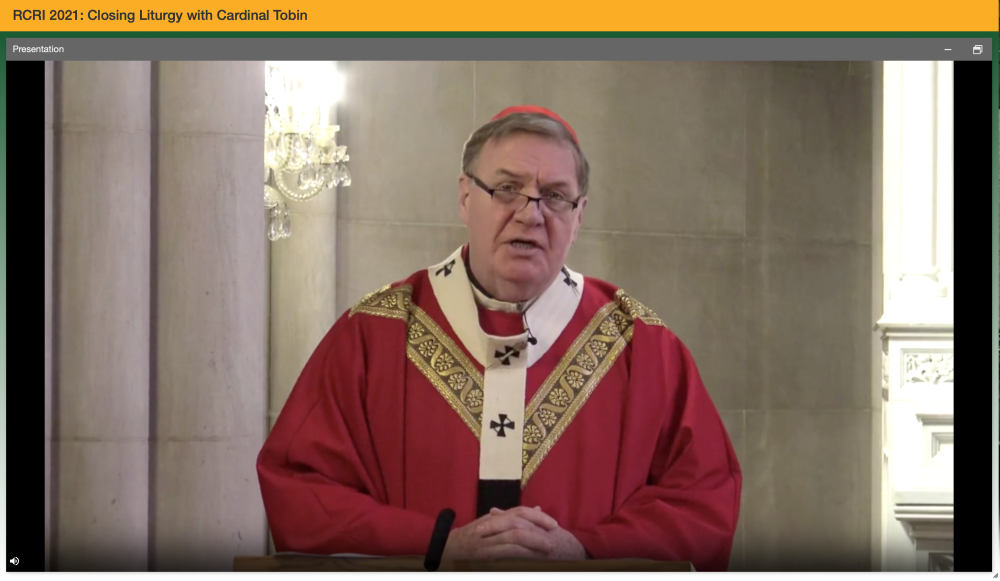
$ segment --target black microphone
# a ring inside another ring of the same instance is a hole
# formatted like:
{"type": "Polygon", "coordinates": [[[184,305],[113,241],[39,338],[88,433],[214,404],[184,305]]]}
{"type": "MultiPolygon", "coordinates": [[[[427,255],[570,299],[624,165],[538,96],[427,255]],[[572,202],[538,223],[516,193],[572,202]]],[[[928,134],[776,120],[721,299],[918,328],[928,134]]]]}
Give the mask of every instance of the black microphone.
{"type": "Polygon", "coordinates": [[[438,516],[431,537],[427,553],[425,557],[424,566],[427,571],[437,571],[440,565],[441,561],[452,525],[456,516],[454,511],[449,508],[441,511],[438,516]]]}

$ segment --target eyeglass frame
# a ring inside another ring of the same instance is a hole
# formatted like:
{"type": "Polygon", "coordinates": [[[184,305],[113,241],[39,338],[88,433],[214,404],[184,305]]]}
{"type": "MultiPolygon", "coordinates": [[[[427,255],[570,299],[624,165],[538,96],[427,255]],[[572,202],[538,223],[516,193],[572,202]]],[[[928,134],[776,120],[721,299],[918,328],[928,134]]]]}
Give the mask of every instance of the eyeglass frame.
{"type": "MultiPolygon", "coordinates": [[[[569,213],[576,210],[579,206],[581,196],[573,200],[564,199],[560,200],[541,197],[533,197],[525,194],[519,191],[508,191],[505,193],[513,193],[529,200],[521,207],[516,211],[524,210],[530,203],[535,202],[540,211],[541,209],[540,205],[542,201],[550,200],[564,202],[571,204],[572,208],[564,213],[569,213]]],[[[491,188],[485,184],[482,180],[469,173],[464,174],[473,181],[475,185],[488,194],[495,201],[495,193],[500,188],[491,188]]],[[[554,212],[558,215],[562,213],[558,211],[554,212]]]]}

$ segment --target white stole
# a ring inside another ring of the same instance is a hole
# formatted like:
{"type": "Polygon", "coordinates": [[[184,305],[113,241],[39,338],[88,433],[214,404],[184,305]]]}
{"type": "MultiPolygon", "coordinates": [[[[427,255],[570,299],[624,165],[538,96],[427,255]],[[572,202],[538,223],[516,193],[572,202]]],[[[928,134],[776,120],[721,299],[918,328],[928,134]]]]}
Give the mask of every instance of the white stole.
{"type": "MultiPolygon", "coordinates": [[[[576,312],[583,293],[584,276],[565,268],[543,294],[528,306],[524,316],[535,344],[530,344],[528,331],[508,337],[490,335],[482,331],[470,275],[466,270],[461,247],[448,258],[428,269],[433,291],[444,314],[457,337],[474,359],[484,367],[484,387],[483,412],[480,439],[480,480],[522,480],[522,446],[527,370],[552,347],[576,312]]],[[[486,299],[485,306],[519,313],[516,305],[486,299]]]]}

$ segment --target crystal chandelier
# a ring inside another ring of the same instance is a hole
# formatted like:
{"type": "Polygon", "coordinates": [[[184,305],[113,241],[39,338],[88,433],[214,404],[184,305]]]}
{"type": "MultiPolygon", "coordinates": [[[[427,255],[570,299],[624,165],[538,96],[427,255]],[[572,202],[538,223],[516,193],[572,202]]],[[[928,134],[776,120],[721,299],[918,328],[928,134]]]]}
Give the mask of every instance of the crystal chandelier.
{"type": "Polygon", "coordinates": [[[342,79],[333,62],[267,62],[265,85],[265,175],[264,200],[268,215],[268,237],[272,242],[290,236],[291,228],[287,200],[306,201],[319,195],[323,190],[351,184],[351,177],[346,163],[349,159],[345,146],[338,146],[334,138],[340,127],[330,122],[342,90],[342,79]]]}

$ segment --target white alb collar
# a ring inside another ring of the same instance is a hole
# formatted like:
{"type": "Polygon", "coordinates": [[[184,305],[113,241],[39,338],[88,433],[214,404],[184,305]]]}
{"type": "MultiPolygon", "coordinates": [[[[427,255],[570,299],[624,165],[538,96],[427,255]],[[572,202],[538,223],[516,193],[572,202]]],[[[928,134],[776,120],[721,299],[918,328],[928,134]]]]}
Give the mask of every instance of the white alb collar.
{"type": "MultiPolygon", "coordinates": [[[[487,309],[509,312],[519,312],[517,303],[509,303],[489,298],[473,285],[462,258],[463,247],[460,247],[445,260],[429,268],[428,272],[435,295],[448,322],[470,354],[484,367],[488,365],[490,357],[489,346],[490,339],[501,339],[484,332],[480,325],[476,304],[477,300],[487,309]]],[[[558,338],[576,311],[583,293],[583,276],[565,267],[562,273],[526,310],[525,317],[532,336],[537,340],[535,344],[526,344],[529,367],[545,354],[558,338]]],[[[505,339],[525,342],[529,333],[525,332],[520,335],[505,339]]]]}

